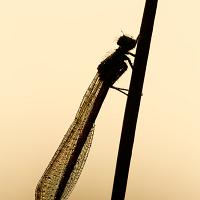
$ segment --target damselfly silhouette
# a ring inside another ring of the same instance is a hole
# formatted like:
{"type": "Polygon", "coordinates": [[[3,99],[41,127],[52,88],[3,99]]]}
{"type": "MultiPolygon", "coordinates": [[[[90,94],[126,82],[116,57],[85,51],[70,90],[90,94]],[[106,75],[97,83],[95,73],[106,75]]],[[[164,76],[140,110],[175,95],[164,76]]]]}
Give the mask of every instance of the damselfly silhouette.
{"type": "Polygon", "coordinates": [[[35,196],[35,200],[64,200],[68,198],[76,183],[79,177],[87,158],[92,141],[94,129],[95,120],[110,87],[123,91],[121,90],[123,89],[114,87],[113,85],[117,80],[127,69],[126,59],[132,68],[132,63],[128,55],[135,56],[131,53],[129,51],[135,47],[137,43],[137,38],[136,40],[130,37],[123,35],[117,40],[118,47],[113,54],[112,54],[103,61],[102,61],[98,67],[98,71],[87,90],[84,96],[74,120],[64,137],[61,143],[40,180],[37,186],[35,196]]]}

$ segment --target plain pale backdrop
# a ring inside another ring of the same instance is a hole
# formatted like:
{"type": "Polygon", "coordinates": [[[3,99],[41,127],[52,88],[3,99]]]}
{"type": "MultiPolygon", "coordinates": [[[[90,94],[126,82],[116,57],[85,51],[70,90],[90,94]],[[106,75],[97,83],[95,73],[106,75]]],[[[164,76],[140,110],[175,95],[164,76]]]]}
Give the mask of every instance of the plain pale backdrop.
{"type": "MultiPolygon", "coordinates": [[[[21,0],[1,0],[0,5],[0,129],[1,136],[0,145],[0,200],[33,200],[35,187],[37,183],[57,148],[63,136],[72,122],[85,91],[95,74],[98,64],[112,51],[116,48],[116,40],[121,34],[121,30],[125,33],[136,37],[139,31],[145,1],[137,0],[109,1],[105,0],[97,1],[87,0],[83,1],[21,0]]],[[[199,59],[200,33],[199,23],[200,15],[199,8],[200,4],[198,0],[185,1],[175,0],[164,1],[159,0],[143,92],[132,161],[129,176],[126,196],[126,200],[200,200],[200,186],[200,125],[199,121],[200,107],[200,94],[199,90],[200,80],[200,63],[199,59]]],[[[103,106],[96,122],[96,128],[93,142],[87,162],[79,180],[70,198],[72,200],[105,200],[110,199],[122,122],[126,97],[116,91],[110,91],[103,106]]],[[[117,84],[118,86],[128,88],[131,73],[130,68],[117,84]]]]}

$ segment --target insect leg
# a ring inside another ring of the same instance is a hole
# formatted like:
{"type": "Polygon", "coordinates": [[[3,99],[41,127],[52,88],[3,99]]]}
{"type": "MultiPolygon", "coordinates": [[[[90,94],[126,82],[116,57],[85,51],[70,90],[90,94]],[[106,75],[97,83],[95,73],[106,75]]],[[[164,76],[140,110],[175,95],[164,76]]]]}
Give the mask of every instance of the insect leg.
{"type": "Polygon", "coordinates": [[[134,54],[130,52],[129,52],[126,54],[133,56],[134,58],[136,54],[134,54]]]}
{"type": "Polygon", "coordinates": [[[133,69],[133,65],[130,58],[129,57],[125,55],[124,61],[125,60],[127,60],[132,69],[133,69]]]}
{"type": "Polygon", "coordinates": [[[126,95],[127,96],[129,95],[125,92],[123,91],[130,91],[127,89],[121,88],[113,86],[109,87],[113,89],[114,89],[126,95]]]}

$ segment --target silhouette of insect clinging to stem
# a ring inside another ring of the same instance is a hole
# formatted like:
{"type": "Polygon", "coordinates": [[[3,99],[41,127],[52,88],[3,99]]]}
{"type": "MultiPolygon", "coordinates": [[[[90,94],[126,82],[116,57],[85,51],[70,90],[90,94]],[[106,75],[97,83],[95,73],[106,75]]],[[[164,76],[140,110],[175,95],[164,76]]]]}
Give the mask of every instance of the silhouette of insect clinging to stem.
{"type": "Polygon", "coordinates": [[[36,188],[35,197],[36,200],[64,200],[68,198],[76,183],[79,177],[87,158],[92,141],[94,129],[94,124],[102,104],[110,87],[123,92],[124,89],[115,87],[113,85],[117,80],[127,69],[127,63],[124,61],[128,61],[129,65],[133,68],[132,62],[127,55],[135,56],[132,52],[128,52],[136,46],[138,38],[136,40],[130,37],[123,35],[117,40],[118,47],[113,54],[112,54],[103,61],[102,61],[98,67],[98,71],[86,92],[80,105],[74,120],[64,137],[61,143],[40,180],[36,188]]]}

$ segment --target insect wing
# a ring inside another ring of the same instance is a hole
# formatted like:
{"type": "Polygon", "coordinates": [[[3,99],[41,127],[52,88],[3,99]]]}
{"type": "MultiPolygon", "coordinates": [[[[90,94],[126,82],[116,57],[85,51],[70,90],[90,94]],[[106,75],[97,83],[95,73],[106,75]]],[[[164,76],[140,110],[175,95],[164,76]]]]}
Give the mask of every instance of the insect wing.
{"type": "Polygon", "coordinates": [[[71,174],[67,181],[63,192],[62,199],[66,199],[69,195],[73,188],[80,174],[88,154],[92,140],[93,133],[94,127],[94,122],[88,119],[92,110],[94,106],[95,101],[99,93],[102,86],[103,82],[99,77],[98,73],[97,73],[85,94],[74,120],[74,121],[67,132],[62,141],[55,154],[49,164],[38,184],[36,190],[35,196],[37,200],[55,200],[57,192],[60,188],[60,184],[65,177],[64,173],[67,166],[71,164],[70,161],[76,148],[77,142],[82,136],[83,131],[86,124],[91,123],[91,128],[86,139],[86,141],[79,156],[72,172],[70,172],[71,174]]]}

